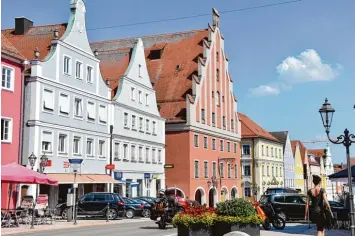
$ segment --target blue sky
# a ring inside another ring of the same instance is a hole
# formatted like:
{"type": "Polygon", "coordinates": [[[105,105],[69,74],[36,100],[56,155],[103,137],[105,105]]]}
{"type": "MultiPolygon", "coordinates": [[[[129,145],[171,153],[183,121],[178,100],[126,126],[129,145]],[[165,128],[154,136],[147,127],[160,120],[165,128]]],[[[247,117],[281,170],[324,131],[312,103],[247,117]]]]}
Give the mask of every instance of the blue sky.
{"type": "MultiPolygon", "coordinates": [[[[324,131],[318,111],[327,96],[336,111],[331,132],[334,137],[341,134],[346,127],[355,134],[355,99],[354,95],[355,81],[355,29],[355,16],[353,12],[355,1],[349,0],[334,1],[330,0],[304,0],[299,2],[277,6],[237,12],[221,14],[220,25],[225,38],[225,50],[229,58],[229,69],[234,81],[234,89],[238,99],[238,109],[249,116],[268,131],[289,130],[292,139],[307,140],[325,139],[324,131]]],[[[213,6],[220,11],[252,7],[280,2],[276,0],[243,0],[233,1],[227,0],[213,1],[209,0],[201,1],[182,0],[178,1],[138,0],[134,2],[110,0],[86,0],[87,18],[87,28],[89,29],[120,25],[193,15],[210,13],[213,6]]],[[[25,1],[21,0],[2,0],[2,28],[14,28],[14,17],[25,16],[34,21],[34,25],[67,23],[69,14],[69,0],[54,1],[40,0],[25,1]]],[[[90,41],[142,36],[146,35],[206,28],[212,16],[194,18],[150,24],[88,31],[90,41]]],[[[345,148],[341,145],[330,145],[334,162],[345,162],[345,148]]],[[[309,148],[325,148],[325,143],[307,144],[309,148]]],[[[355,157],[355,144],[350,150],[355,157]]]]}

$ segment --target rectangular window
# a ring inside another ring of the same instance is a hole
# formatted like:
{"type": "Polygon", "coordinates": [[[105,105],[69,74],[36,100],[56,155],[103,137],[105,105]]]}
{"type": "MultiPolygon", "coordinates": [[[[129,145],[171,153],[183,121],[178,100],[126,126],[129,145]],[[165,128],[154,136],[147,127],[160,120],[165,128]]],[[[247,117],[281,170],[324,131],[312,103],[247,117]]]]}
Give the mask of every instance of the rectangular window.
{"type": "Polygon", "coordinates": [[[212,124],[215,124],[216,117],[215,116],[215,112],[212,112],[212,124]]]}
{"type": "Polygon", "coordinates": [[[271,147],[271,157],[274,157],[274,149],[275,148],[271,147]]]}
{"type": "Polygon", "coordinates": [[[282,158],[281,151],[281,149],[279,149],[279,157],[282,158]]]}
{"type": "Polygon", "coordinates": [[[266,155],[269,156],[269,149],[267,145],[266,150],[266,155]]]}
{"type": "Polygon", "coordinates": [[[12,140],[12,123],[11,119],[3,118],[1,118],[1,141],[7,142],[11,142],[12,140]]]}
{"type": "Polygon", "coordinates": [[[143,131],[143,119],[141,116],[139,119],[139,130],[142,131],[143,131]]]}
{"type": "Polygon", "coordinates": [[[198,135],[195,134],[194,137],[194,146],[197,147],[198,147],[198,135]]]}
{"type": "Polygon", "coordinates": [[[195,178],[199,178],[199,161],[194,161],[194,172],[195,178]]]}
{"type": "Polygon", "coordinates": [[[103,140],[99,140],[99,157],[105,157],[106,155],[106,150],[105,141],[103,140]]]}
{"type": "Polygon", "coordinates": [[[44,89],[43,92],[43,109],[46,111],[50,111],[51,113],[54,109],[54,93],[53,91],[48,89],[44,89]]]}
{"type": "Polygon", "coordinates": [[[142,103],[142,91],[139,90],[138,92],[139,102],[140,103],[142,103]]]}
{"type": "Polygon", "coordinates": [[[87,83],[93,83],[93,68],[91,66],[87,66],[87,83]]]}
{"type": "Polygon", "coordinates": [[[149,148],[146,148],[145,157],[146,161],[145,159],[146,162],[150,162],[149,159],[149,150],[150,152],[149,148]]]}
{"type": "Polygon", "coordinates": [[[230,152],[231,152],[231,147],[230,142],[227,142],[227,151],[230,152]]]}
{"type": "Polygon", "coordinates": [[[136,127],[136,116],[134,115],[131,116],[132,129],[134,129],[135,131],[136,127]]]}
{"type": "Polygon", "coordinates": [[[94,141],[93,139],[88,138],[86,144],[86,155],[91,157],[95,155],[92,154],[94,153],[93,149],[93,145],[94,141]]]}
{"type": "Polygon", "coordinates": [[[135,101],[135,88],[131,87],[131,100],[134,101],[135,101]]]}
{"type": "Polygon", "coordinates": [[[123,144],[123,159],[126,160],[128,159],[128,144],[123,144]]]}
{"type": "Polygon", "coordinates": [[[235,174],[234,178],[237,179],[238,179],[238,167],[236,163],[234,166],[234,176],[235,174]]]}
{"type": "Polygon", "coordinates": [[[60,92],[59,101],[59,108],[60,114],[67,115],[69,114],[69,95],[61,93],[60,92]]]}
{"type": "Polygon", "coordinates": [[[237,145],[238,144],[234,143],[234,153],[237,153],[237,145]]]}
{"type": "Polygon", "coordinates": [[[114,145],[114,160],[119,160],[120,158],[120,143],[116,142],[114,145]]]}
{"type": "Polygon", "coordinates": [[[212,162],[212,175],[213,177],[217,177],[217,171],[216,166],[216,162],[212,162]]]}
{"type": "Polygon", "coordinates": [[[219,52],[216,52],[216,60],[218,63],[219,59],[219,52]]]}
{"type": "Polygon", "coordinates": [[[218,82],[219,80],[219,69],[217,67],[216,72],[216,78],[218,82]]]}
{"type": "Polygon", "coordinates": [[[160,150],[158,150],[158,163],[162,163],[162,151],[160,150]]]}
{"type": "Polygon", "coordinates": [[[63,70],[64,72],[64,73],[69,75],[70,73],[70,67],[71,59],[69,57],[65,56],[64,59],[64,64],[63,62],[64,66],[63,70]]]}
{"type": "Polygon", "coordinates": [[[270,176],[269,167],[268,165],[267,168],[267,176],[270,176]]]}
{"type": "Polygon", "coordinates": [[[156,134],[156,122],[154,121],[152,121],[152,124],[153,128],[152,126],[153,130],[153,134],[156,134]]]}
{"type": "Polygon", "coordinates": [[[82,112],[83,108],[82,103],[82,99],[79,98],[75,98],[74,101],[74,115],[77,117],[82,117],[82,112]]]}
{"type": "Polygon", "coordinates": [[[67,153],[67,135],[65,134],[59,134],[58,141],[58,152],[61,153],[67,153]]]}
{"type": "Polygon", "coordinates": [[[220,151],[224,151],[224,144],[223,140],[220,140],[220,151]]]}
{"type": "Polygon", "coordinates": [[[208,147],[208,138],[206,137],[204,137],[204,148],[207,149],[208,147]]]}
{"type": "Polygon", "coordinates": [[[135,145],[131,145],[131,161],[135,161],[136,159],[136,149],[135,145]]]}
{"type": "Polygon", "coordinates": [[[139,147],[139,149],[138,153],[139,157],[138,157],[140,162],[144,161],[143,160],[143,147],[139,147]]]}
{"type": "Polygon", "coordinates": [[[204,161],[204,178],[208,178],[208,162],[206,161],[204,161]]]}
{"type": "Polygon", "coordinates": [[[275,167],[275,172],[277,178],[278,176],[278,167],[275,167]]]}
{"type": "Polygon", "coordinates": [[[227,178],[231,178],[231,165],[229,162],[227,165],[227,178]]]}
{"type": "Polygon", "coordinates": [[[125,112],[124,115],[124,127],[128,127],[128,113],[125,112]]]}
{"type": "Polygon", "coordinates": [[[52,132],[44,131],[43,130],[42,137],[42,151],[43,153],[48,152],[52,152],[52,137],[53,133],[52,132]]]}
{"type": "Polygon", "coordinates": [[[152,149],[152,162],[155,163],[156,163],[156,149],[152,149]]]}
{"type": "Polygon", "coordinates": [[[107,120],[107,107],[104,105],[100,105],[99,108],[99,122],[103,124],[106,124],[107,120]]]}
{"type": "Polygon", "coordinates": [[[262,147],[262,156],[264,156],[264,145],[260,146],[262,147]]]}
{"type": "Polygon", "coordinates": [[[80,155],[81,155],[81,139],[80,137],[74,136],[73,141],[73,154],[80,155]]]}
{"type": "Polygon", "coordinates": [[[244,190],[245,197],[251,197],[251,188],[249,187],[245,187],[244,190]]]}
{"type": "Polygon", "coordinates": [[[222,118],[223,126],[223,128],[226,129],[226,118],[224,115],[222,118]]]}
{"type": "Polygon", "coordinates": [[[2,69],[2,88],[8,89],[9,90],[13,90],[14,88],[14,73],[13,69],[12,69],[8,67],[3,66],[2,69]]]}
{"type": "Polygon", "coordinates": [[[250,155],[250,145],[244,145],[242,146],[243,148],[243,155],[250,155]]]}
{"type": "Polygon", "coordinates": [[[216,150],[216,139],[214,138],[212,138],[212,150],[216,150]]]}
{"type": "Polygon", "coordinates": [[[271,170],[272,170],[271,174],[273,175],[271,175],[273,178],[274,174],[274,167],[272,166],[271,170]]]}
{"type": "Polygon", "coordinates": [[[235,120],[231,119],[231,131],[234,132],[234,121],[235,120]]]}
{"type": "Polygon", "coordinates": [[[223,178],[224,178],[224,163],[220,163],[220,177],[223,178]]]}
{"type": "Polygon", "coordinates": [[[87,104],[87,119],[90,121],[94,121],[95,119],[95,104],[94,102],[90,102],[90,100],[87,104]]]}
{"type": "Polygon", "coordinates": [[[201,117],[202,121],[205,121],[205,110],[203,109],[201,109],[201,117]]]}
{"type": "Polygon", "coordinates": [[[279,171],[280,169],[280,177],[282,177],[282,168],[280,167],[279,171]]]}
{"type": "Polygon", "coordinates": [[[150,123],[149,119],[146,119],[146,132],[149,133],[150,131],[150,127],[149,123],[150,123]]]}
{"type": "Polygon", "coordinates": [[[82,63],[78,61],[76,61],[76,79],[82,79],[82,63]]]}
{"type": "Polygon", "coordinates": [[[149,93],[148,95],[146,92],[145,97],[146,106],[149,106],[149,93]]]}

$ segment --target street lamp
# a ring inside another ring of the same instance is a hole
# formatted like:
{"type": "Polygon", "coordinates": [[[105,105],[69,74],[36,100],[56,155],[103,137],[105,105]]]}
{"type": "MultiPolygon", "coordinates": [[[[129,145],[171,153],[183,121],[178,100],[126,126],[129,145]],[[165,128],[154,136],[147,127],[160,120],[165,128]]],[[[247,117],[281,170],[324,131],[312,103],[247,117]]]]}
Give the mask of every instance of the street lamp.
{"type": "Polygon", "coordinates": [[[47,164],[48,158],[45,154],[43,154],[40,159],[40,167],[39,172],[42,173],[43,173],[45,168],[47,164]]]}
{"type": "Polygon", "coordinates": [[[336,138],[336,140],[331,139],[330,135],[329,134],[333,116],[335,109],[331,107],[330,103],[329,103],[327,98],[326,97],[325,102],[319,110],[326,133],[329,140],[331,142],[335,144],[342,144],[344,145],[346,149],[346,153],[348,173],[349,196],[350,204],[351,234],[351,236],[355,236],[355,226],[354,203],[353,199],[352,180],[352,174],[350,162],[350,147],[352,143],[355,143],[355,135],[349,133],[348,129],[344,129],[344,135],[341,135],[336,138]]]}
{"type": "Polygon", "coordinates": [[[36,162],[37,158],[34,154],[33,151],[32,153],[28,158],[32,171],[33,169],[33,168],[36,162]]]}

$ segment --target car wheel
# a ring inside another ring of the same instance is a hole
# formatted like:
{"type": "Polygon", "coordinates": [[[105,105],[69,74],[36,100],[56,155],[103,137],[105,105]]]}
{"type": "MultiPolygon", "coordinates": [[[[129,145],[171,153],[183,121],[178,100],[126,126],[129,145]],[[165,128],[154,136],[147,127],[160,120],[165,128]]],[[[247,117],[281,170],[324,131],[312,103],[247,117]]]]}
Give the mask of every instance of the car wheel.
{"type": "Polygon", "coordinates": [[[287,215],[283,212],[278,213],[277,215],[286,221],[287,219],[287,215]]]}
{"type": "Polygon", "coordinates": [[[67,220],[68,218],[68,208],[67,208],[63,210],[61,214],[62,219],[67,220]]]}
{"type": "MultiPolygon", "coordinates": [[[[117,218],[117,211],[114,209],[109,209],[107,213],[108,215],[109,220],[112,220],[117,218]]],[[[106,216],[107,218],[107,215],[106,216]]]]}
{"type": "Polygon", "coordinates": [[[126,218],[132,219],[133,218],[135,214],[134,210],[130,209],[128,210],[127,210],[125,214],[126,218]]]}
{"type": "Polygon", "coordinates": [[[146,218],[150,218],[151,213],[149,209],[144,209],[146,210],[143,210],[142,216],[146,218]]]}

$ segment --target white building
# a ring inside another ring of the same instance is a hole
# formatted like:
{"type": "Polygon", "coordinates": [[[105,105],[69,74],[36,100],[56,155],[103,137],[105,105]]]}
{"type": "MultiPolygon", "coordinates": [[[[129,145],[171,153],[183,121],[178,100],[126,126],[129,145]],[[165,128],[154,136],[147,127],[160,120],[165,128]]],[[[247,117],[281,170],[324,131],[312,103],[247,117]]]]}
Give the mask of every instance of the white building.
{"type": "Polygon", "coordinates": [[[326,177],[326,188],[327,196],[329,200],[336,200],[337,190],[337,183],[330,180],[329,180],[328,176],[334,173],[334,169],[332,160],[332,156],[331,154],[329,145],[327,143],[325,162],[324,168],[326,177]]]}

